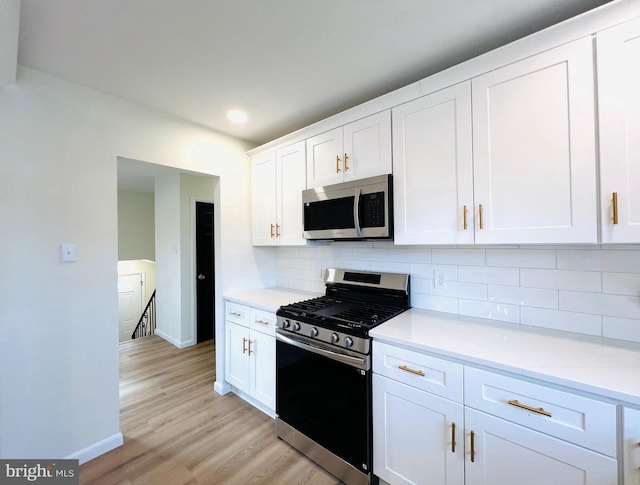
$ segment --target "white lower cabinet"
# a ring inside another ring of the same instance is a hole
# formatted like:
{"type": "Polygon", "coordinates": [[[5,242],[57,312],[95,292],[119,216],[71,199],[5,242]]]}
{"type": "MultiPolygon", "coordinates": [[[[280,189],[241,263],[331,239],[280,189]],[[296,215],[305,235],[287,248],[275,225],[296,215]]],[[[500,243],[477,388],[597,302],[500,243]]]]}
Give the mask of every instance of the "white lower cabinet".
{"type": "MultiPolygon", "coordinates": [[[[449,485],[454,484],[479,485],[614,485],[618,483],[617,439],[617,413],[615,404],[557,389],[523,379],[482,370],[400,347],[373,341],[373,398],[374,474],[389,484],[449,485]],[[464,394],[459,388],[464,381],[464,394]]],[[[627,446],[627,475],[633,478],[640,452],[633,447],[640,431],[640,411],[629,410],[627,446]]]]}
{"type": "Polygon", "coordinates": [[[239,305],[231,304],[227,302],[225,328],[225,377],[227,382],[233,386],[236,393],[272,416],[275,408],[275,339],[274,335],[276,316],[270,313],[239,305]]]}
{"type": "Polygon", "coordinates": [[[640,410],[629,408],[623,408],[623,414],[622,418],[623,422],[622,433],[622,453],[624,476],[624,485],[640,485],[640,410]]]}
{"type": "Polygon", "coordinates": [[[508,421],[467,407],[465,411],[465,420],[467,445],[466,481],[467,485],[507,485],[511,484],[526,485],[615,485],[617,481],[617,463],[615,459],[518,425],[508,421]]]}

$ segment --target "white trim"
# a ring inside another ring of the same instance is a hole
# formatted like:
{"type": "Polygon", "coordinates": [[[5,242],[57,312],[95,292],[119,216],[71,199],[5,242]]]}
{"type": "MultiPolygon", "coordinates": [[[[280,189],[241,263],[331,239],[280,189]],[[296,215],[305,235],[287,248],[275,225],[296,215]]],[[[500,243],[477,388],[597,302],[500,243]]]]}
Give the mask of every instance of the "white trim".
{"type": "Polygon", "coordinates": [[[118,432],[110,436],[89,446],[67,456],[63,459],[78,459],[80,465],[123,445],[124,441],[122,432],[118,432]]]}
{"type": "Polygon", "coordinates": [[[214,391],[219,394],[222,395],[228,394],[232,389],[231,385],[223,381],[220,381],[216,380],[214,384],[214,391]]]}
{"type": "Polygon", "coordinates": [[[155,334],[159,336],[176,347],[182,349],[194,345],[195,343],[194,338],[187,341],[179,341],[171,337],[162,331],[157,329],[156,328],[155,334]]]}

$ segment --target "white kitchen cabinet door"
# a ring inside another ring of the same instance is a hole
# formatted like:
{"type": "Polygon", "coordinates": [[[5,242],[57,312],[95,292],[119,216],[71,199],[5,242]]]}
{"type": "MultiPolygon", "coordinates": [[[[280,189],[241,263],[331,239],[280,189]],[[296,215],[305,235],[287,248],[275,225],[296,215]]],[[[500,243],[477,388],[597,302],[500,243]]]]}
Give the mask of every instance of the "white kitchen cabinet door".
{"type": "Polygon", "coordinates": [[[281,245],[305,245],[307,241],[302,237],[303,229],[303,217],[302,192],[306,187],[306,175],[305,142],[302,141],[276,151],[276,167],[277,229],[277,243],[281,245]]]}
{"type": "Polygon", "coordinates": [[[466,485],[541,485],[617,485],[617,461],[614,459],[484,413],[467,408],[465,409],[466,443],[466,485]]]}
{"type": "Polygon", "coordinates": [[[601,239],[603,243],[640,243],[640,63],[640,18],[617,26],[597,34],[598,98],[599,108],[600,186],[601,192],[601,239]],[[617,200],[617,222],[613,220],[614,205],[612,196],[615,192],[617,200]]]}
{"type": "Polygon", "coordinates": [[[374,374],[373,379],[373,431],[374,453],[374,474],[392,484],[413,484],[462,485],[464,481],[464,436],[463,409],[462,405],[384,377],[374,374]]]}
{"type": "Polygon", "coordinates": [[[267,334],[251,330],[251,335],[250,358],[251,364],[250,379],[250,395],[271,409],[275,409],[275,338],[267,334]]]}
{"type": "Polygon", "coordinates": [[[396,107],[392,109],[394,177],[394,244],[472,244],[474,240],[471,88],[470,82],[464,82],[396,107]]]}
{"type": "Polygon", "coordinates": [[[313,137],[306,140],[307,187],[311,188],[340,183],[343,179],[343,128],[340,127],[313,137]]]}
{"type": "Polygon", "coordinates": [[[240,390],[248,393],[250,389],[250,362],[248,354],[249,329],[245,327],[226,320],[225,325],[225,374],[226,381],[240,390]]]}
{"type": "Polygon", "coordinates": [[[345,180],[352,180],[392,173],[391,124],[391,114],[388,110],[367,117],[344,126],[343,174],[345,180]]]}
{"type": "Polygon", "coordinates": [[[623,408],[623,423],[622,446],[622,453],[624,476],[624,485],[640,485],[640,410],[628,408],[623,408]]]}
{"type": "Polygon", "coordinates": [[[252,170],[251,174],[252,186],[252,241],[253,245],[272,245],[276,244],[275,234],[276,214],[276,166],[275,153],[271,151],[252,159],[252,170]]]}
{"type": "Polygon", "coordinates": [[[593,54],[591,38],[584,38],[497,69],[472,80],[474,187],[476,222],[475,243],[597,243],[597,224],[593,54]]]}

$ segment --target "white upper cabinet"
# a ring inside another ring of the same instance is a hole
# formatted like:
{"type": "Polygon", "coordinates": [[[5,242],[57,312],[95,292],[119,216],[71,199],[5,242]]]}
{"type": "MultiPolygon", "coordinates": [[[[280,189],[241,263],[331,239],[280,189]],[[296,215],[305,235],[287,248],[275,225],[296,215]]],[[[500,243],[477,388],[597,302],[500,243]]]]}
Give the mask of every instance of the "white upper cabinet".
{"type": "Polygon", "coordinates": [[[603,243],[640,243],[640,19],[635,19],[597,34],[598,97],[599,109],[601,216],[601,238],[603,243]]]}
{"type": "Polygon", "coordinates": [[[597,225],[593,51],[591,38],[586,37],[489,72],[472,80],[473,143],[476,243],[597,243],[597,225]]]}
{"type": "Polygon", "coordinates": [[[387,110],[310,138],[306,140],[307,154],[307,187],[310,188],[334,184],[347,180],[352,180],[391,173],[392,169],[391,154],[391,124],[390,111],[387,110]]]}
{"type": "Polygon", "coordinates": [[[394,238],[396,244],[469,244],[474,242],[472,131],[471,98],[471,83],[467,81],[417,99],[392,109],[394,177],[394,238]]]}
{"type": "Polygon", "coordinates": [[[252,240],[254,245],[306,245],[303,237],[302,192],[305,188],[305,142],[301,141],[294,144],[258,155],[252,159],[252,240]]]}

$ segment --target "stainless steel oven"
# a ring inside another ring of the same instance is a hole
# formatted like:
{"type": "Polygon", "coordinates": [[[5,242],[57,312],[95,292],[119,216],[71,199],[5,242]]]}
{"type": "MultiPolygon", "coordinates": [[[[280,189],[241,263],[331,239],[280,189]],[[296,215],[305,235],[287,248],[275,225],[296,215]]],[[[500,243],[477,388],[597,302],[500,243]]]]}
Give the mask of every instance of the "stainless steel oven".
{"type": "Polygon", "coordinates": [[[371,483],[376,480],[372,473],[372,390],[370,329],[396,315],[408,308],[408,275],[327,269],[325,296],[282,307],[278,310],[278,327],[276,331],[276,431],[278,436],[308,456],[345,483],[350,485],[371,483]]]}

